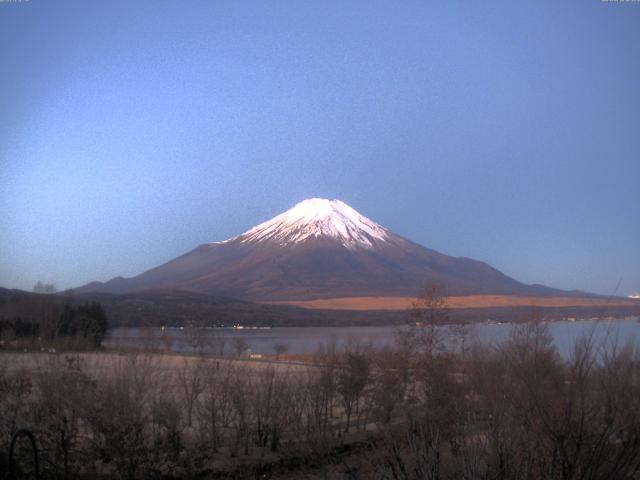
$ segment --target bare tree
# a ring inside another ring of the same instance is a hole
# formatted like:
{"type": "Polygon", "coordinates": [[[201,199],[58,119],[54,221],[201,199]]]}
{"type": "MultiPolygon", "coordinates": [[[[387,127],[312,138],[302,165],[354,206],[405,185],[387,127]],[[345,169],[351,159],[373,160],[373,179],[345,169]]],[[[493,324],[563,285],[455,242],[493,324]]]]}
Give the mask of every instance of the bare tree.
{"type": "Polygon", "coordinates": [[[151,457],[148,442],[148,434],[151,424],[150,400],[156,396],[157,366],[150,356],[127,355],[126,357],[114,360],[113,365],[109,366],[109,374],[102,377],[98,383],[94,401],[90,406],[86,419],[86,423],[91,432],[89,439],[93,451],[91,456],[102,462],[112,462],[118,475],[124,478],[135,479],[141,471],[145,471],[150,467],[151,457]]]}
{"type": "Polygon", "coordinates": [[[152,420],[153,442],[153,449],[155,456],[155,463],[159,463],[163,461],[176,461],[183,447],[181,427],[181,411],[173,395],[165,393],[153,401],[151,414],[152,420]]]}
{"type": "Polygon", "coordinates": [[[181,366],[178,370],[178,379],[185,404],[187,416],[187,426],[191,427],[193,423],[193,416],[194,408],[199,397],[202,393],[204,389],[204,377],[205,366],[202,360],[193,361],[188,358],[184,358],[181,366]]]}
{"type": "Polygon", "coordinates": [[[235,433],[234,438],[230,446],[230,452],[233,457],[238,456],[242,448],[244,455],[249,455],[250,419],[250,410],[251,402],[250,398],[251,386],[247,378],[246,372],[243,373],[239,368],[238,373],[235,377],[231,389],[231,395],[230,399],[233,413],[230,423],[235,433]]]}
{"type": "Polygon", "coordinates": [[[43,443],[45,451],[50,452],[51,462],[59,467],[65,478],[70,478],[77,448],[77,444],[81,438],[81,420],[86,413],[95,385],[83,371],[82,358],[76,355],[63,357],[51,356],[48,361],[40,364],[37,378],[37,386],[38,394],[34,411],[37,422],[41,427],[40,439],[43,443]]]}
{"type": "Polygon", "coordinates": [[[346,417],[345,432],[349,431],[352,414],[354,407],[358,413],[361,398],[370,380],[371,361],[367,354],[356,350],[345,352],[343,365],[338,369],[337,376],[337,391],[341,396],[346,417]]]}
{"type": "Polygon", "coordinates": [[[243,338],[239,337],[238,337],[234,339],[234,349],[236,353],[237,356],[241,356],[244,353],[249,349],[249,345],[243,338]]]}
{"type": "Polygon", "coordinates": [[[428,356],[432,356],[447,349],[445,328],[450,322],[450,318],[447,293],[444,287],[438,284],[428,284],[420,297],[413,302],[409,314],[409,324],[398,330],[396,336],[397,343],[403,348],[414,353],[421,353],[428,356]]]}
{"type": "Polygon", "coordinates": [[[384,424],[388,424],[391,420],[393,412],[403,410],[406,395],[411,381],[411,372],[408,354],[400,350],[385,349],[375,353],[373,360],[373,369],[375,373],[372,379],[370,398],[374,412],[379,420],[384,424]]]}
{"type": "Polygon", "coordinates": [[[288,347],[286,344],[282,343],[275,343],[273,347],[274,351],[276,354],[276,359],[280,359],[281,356],[288,351],[288,347]]]}
{"type": "Polygon", "coordinates": [[[206,341],[205,340],[205,332],[201,329],[195,326],[191,325],[185,329],[185,336],[189,345],[194,353],[202,353],[204,349],[206,341]]]}
{"type": "Polygon", "coordinates": [[[203,437],[214,452],[217,452],[221,445],[223,433],[229,427],[232,415],[232,404],[231,399],[234,377],[238,374],[232,363],[227,361],[221,362],[216,360],[216,368],[206,368],[203,375],[204,389],[198,404],[198,411],[199,424],[203,437]]]}
{"type": "Polygon", "coordinates": [[[263,456],[267,446],[273,453],[278,449],[283,431],[286,412],[289,402],[289,384],[287,372],[279,374],[273,366],[269,366],[260,376],[258,380],[253,386],[253,413],[255,424],[256,442],[260,448],[263,456]]]}

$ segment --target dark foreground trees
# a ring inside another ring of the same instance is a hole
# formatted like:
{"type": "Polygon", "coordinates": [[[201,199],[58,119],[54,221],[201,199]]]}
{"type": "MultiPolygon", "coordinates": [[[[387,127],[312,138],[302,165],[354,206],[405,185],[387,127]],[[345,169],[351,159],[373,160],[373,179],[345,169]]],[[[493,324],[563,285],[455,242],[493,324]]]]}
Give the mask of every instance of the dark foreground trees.
{"type": "Polygon", "coordinates": [[[378,451],[386,458],[386,465],[369,465],[368,472],[382,473],[380,478],[409,480],[462,478],[475,479],[637,479],[640,466],[640,360],[636,346],[615,344],[596,345],[591,336],[581,339],[568,359],[561,360],[553,344],[546,325],[542,323],[527,323],[514,328],[508,341],[494,348],[476,344],[467,355],[446,353],[418,359],[414,367],[416,392],[415,402],[408,401],[403,413],[407,421],[385,428],[386,436],[378,451]]]}
{"type": "Polygon", "coordinates": [[[182,478],[197,476],[216,478],[311,478],[416,480],[429,479],[549,479],[566,480],[599,479],[637,479],[640,467],[640,356],[634,344],[597,344],[588,336],[577,342],[571,355],[563,358],[557,353],[545,324],[537,322],[515,326],[508,340],[498,346],[469,342],[464,350],[446,347],[447,341],[435,349],[424,331],[413,330],[414,339],[394,348],[376,351],[352,344],[344,353],[328,349],[318,355],[313,366],[252,363],[211,358],[150,355],[42,355],[31,358],[14,354],[0,369],[0,478],[5,474],[7,446],[12,433],[23,426],[33,431],[41,447],[43,473],[46,478],[182,478]]]}
{"type": "Polygon", "coordinates": [[[40,295],[34,295],[15,298],[0,305],[0,348],[25,348],[40,347],[70,349],[89,349],[98,348],[106,336],[109,326],[107,317],[103,308],[98,302],[92,302],[81,304],[73,304],[63,298],[40,295]]]}
{"type": "Polygon", "coordinates": [[[57,330],[57,337],[74,338],[86,342],[88,346],[96,348],[100,346],[106,335],[108,328],[108,323],[106,315],[101,305],[95,302],[91,302],[86,304],[73,307],[67,304],[61,314],[57,330]]]}

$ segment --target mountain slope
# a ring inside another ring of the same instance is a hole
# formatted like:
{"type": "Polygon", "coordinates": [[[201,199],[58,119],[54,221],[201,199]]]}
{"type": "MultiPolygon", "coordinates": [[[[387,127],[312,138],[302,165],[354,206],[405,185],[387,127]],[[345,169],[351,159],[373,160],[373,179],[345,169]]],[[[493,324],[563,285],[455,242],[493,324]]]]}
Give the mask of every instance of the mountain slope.
{"type": "Polygon", "coordinates": [[[421,246],[399,236],[360,214],[339,200],[310,199],[238,236],[225,241],[204,244],[171,261],[131,278],[118,277],[106,283],[94,282],[83,287],[79,291],[119,293],[159,289],[176,289],[224,295],[259,301],[298,300],[356,296],[415,296],[428,281],[443,284],[451,295],[493,294],[514,295],[566,295],[566,292],[545,287],[524,285],[482,262],[467,258],[451,257],[421,246]]]}

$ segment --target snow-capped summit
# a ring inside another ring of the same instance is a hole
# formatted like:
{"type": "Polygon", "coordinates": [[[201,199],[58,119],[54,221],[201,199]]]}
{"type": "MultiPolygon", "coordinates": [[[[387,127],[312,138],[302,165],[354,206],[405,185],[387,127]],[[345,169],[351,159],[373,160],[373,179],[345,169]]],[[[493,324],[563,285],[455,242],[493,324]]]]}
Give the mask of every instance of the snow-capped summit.
{"type": "Polygon", "coordinates": [[[304,242],[310,238],[327,237],[335,239],[348,248],[362,247],[371,249],[377,243],[387,241],[391,234],[383,227],[364,216],[342,201],[317,198],[311,198],[298,203],[292,208],[234,238],[226,241],[238,240],[243,243],[251,242],[274,241],[281,246],[304,242]]]}

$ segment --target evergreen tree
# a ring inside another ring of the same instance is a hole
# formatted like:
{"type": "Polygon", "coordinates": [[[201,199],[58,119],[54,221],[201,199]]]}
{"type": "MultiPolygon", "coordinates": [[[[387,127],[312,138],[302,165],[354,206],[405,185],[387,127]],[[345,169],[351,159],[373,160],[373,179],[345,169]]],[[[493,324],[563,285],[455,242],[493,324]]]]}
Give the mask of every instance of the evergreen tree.
{"type": "Polygon", "coordinates": [[[58,335],[64,337],[78,337],[88,342],[93,347],[99,347],[106,336],[108,329],[108,321],[103,308],[99,303],[95,302],[73,307],[67,303],[60,317],[58,331],[58,335]]]}

